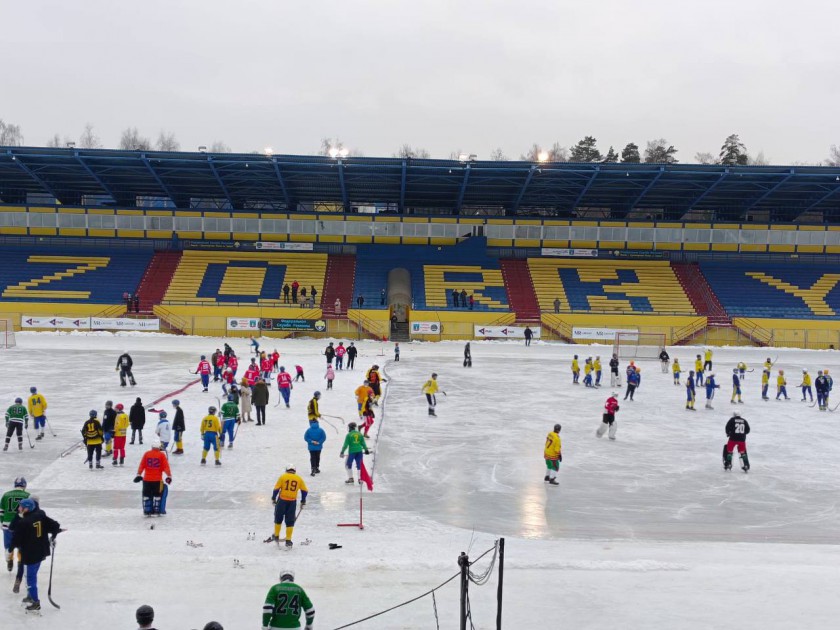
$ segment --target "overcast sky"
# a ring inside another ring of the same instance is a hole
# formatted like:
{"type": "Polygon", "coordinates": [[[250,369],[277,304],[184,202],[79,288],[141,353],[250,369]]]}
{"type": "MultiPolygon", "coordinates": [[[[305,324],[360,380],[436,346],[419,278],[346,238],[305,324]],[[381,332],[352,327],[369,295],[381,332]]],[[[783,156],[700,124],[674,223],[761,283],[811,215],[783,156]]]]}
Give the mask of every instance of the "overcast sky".
{"type": "Polygon", "coordinates": [[[601,150],[663,137],[679,149],[678,160],[691,163],[697,150],[717,153],[726,135],[738,132],[752,155],[761,150],[773,163],[818,162],[827,157],[830,144],[840,144],[840,3],[835,0],[534,0],[328,0],[144,1],[84,0],[0,0],[3,55],[0,64],[0,119],[21,125],[26,145],[43,145],[56,132],[77,139],[87,121],[94,125],[105,146],[116,146],[121,130],[130,125],[154,139],[162,129],[175,133],[184,151],[219,140],[242,152],[270,146],[278,153],[316,153],[322,137],[337,137],[368,156],[392,155],[403,142],[422,147],[438,158],[460,148],[485,159],[496,146],[515,159],[533,143],[572,145],[585,135],[595,135],[601,150]]]}

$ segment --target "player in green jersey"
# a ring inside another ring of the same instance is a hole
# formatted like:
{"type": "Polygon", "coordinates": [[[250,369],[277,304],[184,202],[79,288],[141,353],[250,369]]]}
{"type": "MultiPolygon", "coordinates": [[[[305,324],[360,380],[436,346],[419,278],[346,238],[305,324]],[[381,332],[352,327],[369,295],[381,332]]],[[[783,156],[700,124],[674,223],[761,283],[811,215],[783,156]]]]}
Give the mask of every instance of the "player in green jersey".
{"type": "Polygon", "coordinates": [[[300,619],[301,612],[305,613],[306,623],[305,630],[312,630],[315,612],[314,607],[304,590],[294,582],[294,572],[290,570],[285,570],[280,572],[280,582],[272,586],[267,594],[263,608],[262,629],[267,630],[274,628],[301,628],[300,619]]]}
{"type": "MultiPolygon", "coordinates": [[[[19,503],[24,499],[29,498],[30,494],[26,491],[27,483],[25,477],[17,477],[14,481],[14,488],[8,492],[4,493],[0,499],[0,522],[2,524],[4,548],[6,556],[7,569],[11,572],[14,568],[13,555],[13,551],[11,547],[12,535],[10,524],[17,515],[19,503]]],[[[23,565],[20,561],[20,555],[18,555],[18,570],[15,581],[13,592],[18,593],[23,575],[23,565]]]]}
{"type": "Polygon", "coordinates": [[[235,428],[239,421],[239,407],[234,401],[234,395],[229,393],[228,400],[221,407],[220,414],[222,419],[221,446],[224,447],[226,434],[229,439],[228,448],[233,448],[233,444],[235,436],[235,428]]]}
{"type": "Polygon", "coordinates": [[[16,431],[19,449],[20,451],[23,447],[23,429],[28,427],[28,413],[27,409],[23,404],[22,398],[15,398],[15,403],[8,408],[5,414],[5,419],[7,431],[3,450],[7,452],[12,436],[16,431]]]}

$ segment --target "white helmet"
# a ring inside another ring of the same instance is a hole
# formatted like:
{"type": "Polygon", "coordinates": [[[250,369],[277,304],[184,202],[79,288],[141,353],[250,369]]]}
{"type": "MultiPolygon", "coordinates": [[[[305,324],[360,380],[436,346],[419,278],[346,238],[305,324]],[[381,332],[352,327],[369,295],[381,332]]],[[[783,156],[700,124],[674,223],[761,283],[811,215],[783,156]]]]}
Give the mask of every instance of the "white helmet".
{"type": "Polygon", "coordinates": [[[157,438],[156,438],[152,440],[151,444],[151,448],[156,449],[162,449],[162,445],[161,441],[157,438]]]}
{"type": "Polygon", "coordinates": [[[287,569],[285,570],[281,570],[279,577],[281,582],[294,582],[295,576],[294,570],[287,569]]]}
{"type": "Polygon", "coordinates": [[[296,466],[292,463],[290,463],[286,465],[285,471],[288,472],[296,472],[296,466]]]}

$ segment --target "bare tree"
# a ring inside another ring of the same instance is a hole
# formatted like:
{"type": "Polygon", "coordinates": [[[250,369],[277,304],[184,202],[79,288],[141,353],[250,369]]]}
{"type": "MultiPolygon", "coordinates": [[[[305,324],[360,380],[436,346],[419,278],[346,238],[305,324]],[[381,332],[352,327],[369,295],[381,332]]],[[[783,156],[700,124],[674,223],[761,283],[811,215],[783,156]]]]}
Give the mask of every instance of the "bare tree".
{"type": "Polygon", "coordinates": [[[97,149],[102,147],[99,137],[95,134],[93,125],[87,122],[80,137],[79,146],[86,149],[97,149]]]}
{"type": "Polygon", "coordinates": [[[716,157],[710,152],[697,152],[694,157],[696,164],[709,165],[717,164],[719,163],[716,157]]]}
{"type": "Polygon", "coordinates": [[[151,150],[152,146],[149,139],[141,136],[140,135],[136,127],[129,127],[122,132],[119,144],[119,148],[123,150],[129,150],[146,151],[151,150]]]}
{"type": "MultiPolygon", "coordinates": [[[[755,156],[749,156],[747,161],[748,165],[761,166],[766,166],[770,164],[770,162],[765,156],[763,151],[759,151],[755,156]]],[[[836,165],[840,166],[840,161],[836,165]]],[[[840,158],[840,154],[836,157],[840,158]]]]}
{"type": "Polygon", "coordinates": [[[829,157],[826,161],[826,165],[836,167],[840,166],[840,148],[836,145],[831,145],[829,153],[829,157]]]}
{"type": "Polygon", "coordinates": [[[173,132],[165,132],[162,130],[159,134],[156,144],[157,150],[162,151],[174,152],[180,150],[180,144],[177,140],[173,132]]]}
{"type": "Polygon", "coordinates": [[[461,155],[465,155],[465,152],[459,148],[450,152],[449,157],[450,160],[459,160],[459,159],[461,155]]]}
{"type": "Polygon", "coordinates": [[[521,156],[520,160],[529,161],[567,162],[569,158],[569,151],[556,142],[548,149],[544,149],[538,144],[533,144],[527,152],[521,156]],[[546,159],[540,159],[542,155],[546,159]]]}
{"type": "Polygon", "coordinates": [[[21,146],[23,143],[23,137],[20,126],[9,123],[6,123],[0,118],[0,146],[21,146]]]}
{"type": "Polygon", "coordinates": [[[509,159],[502,149],[499,147],[495,148],[490,154],[490,160],[495,161],[508,161],[509,159]]]}
{"type": "Polygon", "coordinates": [[[429,159],[430,157],[428,150],[421,148],[414,148],[409,144],[403,144],[399,149],[397,153],[392,156],[395,157],[400,158],[421,159],[429,159]]]}
{"type": "Polygon", "coordinates": [[[214,141],[211,145],[209,151],[212,153],[230,153],[231,149],[228,145],[221,141],[214,141]]]}
{"type": "Polygon", "coordinates": [[[62,141],[60,136],[57,132],[46,142],[46,146],[52,148],[59,148],[64,147],[66,143],[62,141]]]}
{"type": "Polygon", "coordinates": [[[340,151],[345,148],[343,142],[337,137],[334,139],[330,137],[324,137],[321,141],[321,145],[318,154],[324,156],[329,156],[332,149],[336,149],[340,151]]]}

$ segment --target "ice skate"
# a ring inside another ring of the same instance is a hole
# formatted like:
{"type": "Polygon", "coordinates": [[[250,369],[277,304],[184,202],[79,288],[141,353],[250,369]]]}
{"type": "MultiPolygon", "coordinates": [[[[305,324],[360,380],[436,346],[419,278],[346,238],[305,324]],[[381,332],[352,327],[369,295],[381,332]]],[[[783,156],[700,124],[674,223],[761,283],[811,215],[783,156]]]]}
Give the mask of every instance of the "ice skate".
{"type": "Polygon", "coordinates": [[[21,582],[21,578],[16,578],[14,582],[13,589],[12,589],[15,594],[19,593],[20,589],[21,582]]]}
{"type": "Polygon", "coordinates": [[[32,601],[25,609],[27,611],[40,611],[41,607],[40,602],[36,601],[32,601]]]}
{"type": "Polygon", "coordinates": [[[221,466],[222,464],[220,460],[216,460],[215,463],[216,466],[221,466]]]}
{"type": "Polygon", "coordinates": [[[202,458],[200,462],[201,465],[206,465],[206,459],[202,458]]]}
{"type": "Polygon", "coordinates": [[[544,478],[545,483],[546,482],[550,481],[550,478],[547,474],[544,478]]]}

